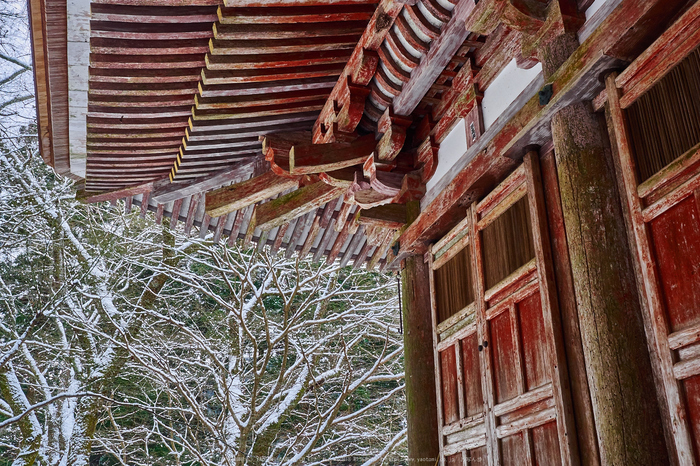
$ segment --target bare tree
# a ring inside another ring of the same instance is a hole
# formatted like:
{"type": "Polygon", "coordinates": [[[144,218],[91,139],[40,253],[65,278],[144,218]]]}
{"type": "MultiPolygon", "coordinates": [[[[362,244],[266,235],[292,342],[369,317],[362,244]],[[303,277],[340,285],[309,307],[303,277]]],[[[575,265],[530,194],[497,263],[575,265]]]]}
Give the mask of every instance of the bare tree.
{"type": "Polygon", "coordinates": [[[24,143],[0,150],[0,208],[2,245],[0,263],[0,451],[15,458],[14,464],[88,464],[91,457],[108,457],[123,464],[182,464],[194,461],[208,465],[261,464],[312,464],[353,455],[371,464],[383,461],[404,441],[404,423],[401,338],[397,333],[398,308],[389,277],[260,253],[242,247],[228,248],[199,240],[194,241],[138,218],[99,206],[84,206],[74,201],[69,182],[58,178],[36,158],[35,138],[25,138],[24,143]]]}
{"type": "Polygon", "coordinates": [[[153,378],[161,388],[160,400],[167,399],[167,407],[152,405],[159,436],[179,454],[186,454],[203,464],[314,464],[350,456],[365,457],[369,464],[382,461],[404,438],[402,344],[397,329],[397,304],[393,286],[386,276],[353,272],[334,266],[319,266],[303,260],[293,260],[241,248],[229,249],[204,243],[183,261],[184,267],[157,268],[174,280],[165,291],[168,297],[158,309],[139,309],[141,322],[147,322],[139,340],[127,348],[139,367],[149,367],[153,378]]]}

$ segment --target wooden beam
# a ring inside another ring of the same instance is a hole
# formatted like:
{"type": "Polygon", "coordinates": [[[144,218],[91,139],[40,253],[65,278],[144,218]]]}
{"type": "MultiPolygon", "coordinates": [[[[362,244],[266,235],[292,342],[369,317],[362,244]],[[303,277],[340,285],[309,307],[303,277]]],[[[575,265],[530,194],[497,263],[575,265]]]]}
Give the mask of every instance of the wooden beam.
{"type": "Polygon", "coordinates": [[[213,28],[214,37],[217,39],[230,40],[250,40],[273,39],[291,39],[299,37],[332,37],[341,34],[354,34],[363,32],[365,21],[347,21],[345,22],[330,22],[317,24],[311,23],[277,24],[257,24],[235,25],[227,25],[219,23],[214,23],[213,28]]]}
{"type": "MultiPolygon", "coordinates": [[[[347,5],[362,4],[373,3],[372,1],[364,0],[251,0],[225,0],[224,3],[227,7],[288,7],[311,6],[324,6],[347,5]]],[[[198,0],[201,1],[214,1],[212,0],[198,0]]]]}
{"type": "Polygon", "coordinates": [[[185,223],[184,230],[185,235],[189,235],[195,219],[195,215],[197,210],[197,205],[201,199],[201,195],[202,194],[198,193],[191,196],[185,223]]]}
{"type": "Polygon", "coordinates": [[[297,217],[317,208],[326,203],[342,195],[343,191],[341,188],[336,188],[328,185],[322,182],[319,182],[303,187],[267,203],[260,205],[254,214],[254,218],[250,221],[263,230],[268,230],[281,225],[297,217]]]}
{"type": "Polygon", "coordinates": [[[148,210],[149,203],[150,191],[147,191],[142,194],[142,196],[140,208],[140,216],[141,218],[145,218],[145,216],[148,210]]]}
{"type": "Polygon", "coordinates": [[[160,225],[162,221],[164,210],[164,204],[158,202],[155,217],[156,224],[160,225]]]}
{"type": "Polygon", "coordinates": [[[488,138],[482,136],[472,149],[472,159],[428,205],[424,205],[420,216],[407,228],[401,239],[402,252],[396,259],[401,260],[412,252],[424,251],[427,243],[435,235],[439,235],[455,225],[454,219],[464,215],[464,209],[460,204],[465,196],[480,195],[475,184],[483,176],[498,179],[514,168],[514,160],[506,156],[529,144],[543,144],[542,135],[548,136],[552,116],[569,104],[580,100],[582,94],[593,96],[601,86],[597,78],[603,70],[619,63],[609,55],[624,55],[626,49],[635,47],[634,42],[627,36],[642,34],[636,24],[651,15],[662,13],[669,17],[680,2],[666,2],[643,0],[623,0],[620,4],[601,25],[547,80],[553,87],[554,93],[548,104],[541,107],[538,95],[534,95],[497,133],[488,138]]]}
{"type": "Polygon", "coordinates": [[[342,247],[345,243],[352,232],[353,228],[353,222],[344,222],[344,224],[340,230],[338,235],[335,240],[333,245],[326,259],[326,263],[330,264],[335,261],[342,247]]]}
{"type": "Polygon", "coordinates": [[[178,199],[173,202],[173,204],[171,212],[171,219],[169,224],[169,228],[172,229],[174,228],[179,220],[179,216],[183,201],[183,199],[178,199]]]}
{"type": "Polygon", "coordinates": [[[211,109],[250,107],[272,105],[280,105],[292,103],[296,104],[319,99],[320,96],[324,96],[328,93],[326,89],[320,88],[321,89],[291,90],[286,90],[282,92],[233,96],[201,97],[196,95],[195,100],[195,107],[202,110],[211,109]]]}
{"type": "Polygon", "coordinates": [[[356,165],[364,164],[367,159],[372,156],[376,144],[374,135],[370,134],[359,138],[351,143],[307,144],[294,145],[289,152],[289,170],[292,175],[319,173],[338,170],[356,165]]]}
{"type": "Polygon", "coordinates": [[[244,208],[257,202],[260,202],[271,197],[298,186],[298,180],[281,177],[271,172],[264,174],[239,183],[210,192],[206,193],[206,212],[212,216],[218,216],[244,208]]]}
{"type": "Polygon", "coordinates": [[[343,267],[347,266],[353,255],[353,251],[355,251],[361,242],[365,239],[364,232],[364,227],[360,224],[358,228],[351,240],[341,258],[340,262],[340,266],[343,267]]]}
{"type": "Polygon", "coordinates": [[[234,213],[230,213],[226,216],[222,216],[217,218],[217,222],[216,227],[214,231],[213,242],[217,245],[220,241],[223,231],[224,227],[228,219],[234,213]]]}
{"type": "Polygon", "coordinates": [[[373,246],[367,239],[355,259],[353,265],[353,269],[359,269],[365,261],[367,257],[373,246]]]}
{"type": "Polygon", "coordinates": [[[333,223],[335,223],[335,219],[330,219],[329,225],[325,228],[321,239],[318,244],[315,252],[312,258],[313,262],[318,262],[325,252],[330,241],[334,233],[334,229],[332,227],[333,223]]]}
{"type": "Polygon", "coordinates": [[[275,104],[271,105],[261,105],[250,107],[219,108],[215,109],[204,109],[190,108],[193,120],[214,120],[255,117],[290,114],[308,111],[317,111],[321,110],[323,103],[323,99],[318,99],[306,101],[302,103],[275,104]]]}
{"type": "Polygon", "coordinates": [[[210,190],[231,181],[249,177],[252,174],[255,158],[243,159],[240,164],[233,169],[222,170],[214,174],[195,179],[189,182],[177,183],[171,183],[160,187],[153,190],[152,196],[157,202],[164,203],[184,198],[193,194],[210,190]]]}
{"type": "Polygon", "coordinates": [[[368,21],[373,12],[375,5],[369,4],[295,6],[295,8],[273,7],[220,7],[218,11],[219,21],[223,24],[286,24],[309,23],[323,23],[335,21],[368,21]]]}
{"type": "Polygon", "coordinates": [[[207,214],[205,212],[205,214],[200,225],[199,233],[199,237],[200,239],[204,239],[207,235],[212,218],[207,214]]]}
{"type": "Polygon", "coordinates": [[[351,34],[339,35],[332,37],[317,37],[307,38],[303,37],[291,39],[271,39],[249,40],[225,40],[211,39],[209,48],[209,52],[214,55],[237,55],[263,53],[273,50],[278,53],[303,52],[330,50],[352,49],[360,38],[360,34],[349,33],[351,34]]]}
{"type": "Polygon", "coordinates": [[[312,211],[305,216],[298,219],[293,233],[287,245],[285,256],[289,259],[296,250],[296,246],[299,240],[305,229],[311,225],[316,217],[316,211],[312,211]]]}
{"type": "Polygon", "coordinates": [[[230,247],[234,245],[239,236],[240,230],[248,210],[252,208],[252,206],[236,211],[236,217],[231,228],[229,238],[227,243],[230,247]]]}
{"type": "Polygon", "coordinates": [[[231,55],[209,54],[205,56],[207,69],[212,70],[242,70],[276,68],[291,68],[299,66],[339,63],[346,63],[350,55],[350,51],[346,49],[332,50],[304,52],[280,53],[258,54],[231,55]]]}
{"type": "Polygon", "coordinates": [[[295,219],[292,221],[284,224],[280,226],[276,234],[276,236],[272,246],[271,247],[271,252],[273,255],[276,254],[280,247],[288,229],[290,228],[290,224],[295,222],[298,219],[295,219]]]}
{"type": "Polygon", "coordinates": [[[268,69],[240,70],[213,70],[201,69],[201,76],[204,85],[218,85],[241,84],[256,82],[264,82],[305,79],[312,78],[322,78],[330,76],[338,76],[341,72],[343,68],[342,64],[330,63],[332,64],[324,64],[305,66],[301,66],[290,68],[268,69]]]}
{"type": "Polygon", "coordinates": [[[162,179],[151,181],[138,185],[106,192],[95,193],[93,192],[83,190],[79,190],[76,195],[76,199],[84,203],[93,203],[102,202],[120,199],[127,197],[131,197],[136,195],[146,193],[168,184],[169,180],[166,178],[162,178],[162,179]]]}
{"type": "Polygon", "coordinates": [[[389,204],[366,209],[362,209],[356,214],[356,218],[359,223],[363,225],[392,229],[398,229],[404,226],[407,222],[407,209],[405,204],[389,204]]]}

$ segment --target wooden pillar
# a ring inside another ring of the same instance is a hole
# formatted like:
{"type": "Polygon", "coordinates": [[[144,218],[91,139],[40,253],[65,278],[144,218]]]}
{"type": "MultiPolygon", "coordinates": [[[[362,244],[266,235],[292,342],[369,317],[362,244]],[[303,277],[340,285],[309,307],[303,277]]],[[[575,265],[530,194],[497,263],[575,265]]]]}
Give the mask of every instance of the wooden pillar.
{"type": "MultiPolygon", "coordinates": [[[[642,314],[615,175],[604,123],[593,111],[589,102],[579,102],[560,110],[553,118],[551,124],[563,215],[588,382],[590,392],[601,463],[608,465],[647,464],[661,465],[669,463],[648,348],[645,337],[642,314]]],[[[575,52],[579,45],[575,33],[560,35],[541,48],[539,54],[546,80],[575,52]]]]}
{"type": "Polygon", "coordinates": [[[667,464],[668,460],[650,360],[644,332],[641,310],[612,161],[604,143],[605,131],[588,103],[577,103],[563,109],[552,119],[552,129],[565,225],[588,379],[590,389],[602,463],[614,465],[635,464],[667,464]]]}
{"type": "MultiPolygon", "coordinates": [[[[435,387],[433,344],[430,300],[429,269],[422,256],[413,256],[406,259],[402,271],[402,308],[404,332],[404,358],[408,431],[407,438],[409,461],[411,465],[435,466],[439,453],[436,394],[435,387]]],[[[409,221],[417,216],[418,203],[414,200],[409,207],[409,221]]]]}
{"type": "Polygon", "coordinates": [[[556,280],[559,307],[570,381],[571,393],[574,409],[578,444],[581,464],[585,466],[600,466],[599,452],[589,386],[587,379],[584,351],[581,336],[568,248],[565,230],[555,158],[553,150],[549,150],[541,156],[542,181],[547,208],[547,221],[552,250],[552,258],[556,280]]]}

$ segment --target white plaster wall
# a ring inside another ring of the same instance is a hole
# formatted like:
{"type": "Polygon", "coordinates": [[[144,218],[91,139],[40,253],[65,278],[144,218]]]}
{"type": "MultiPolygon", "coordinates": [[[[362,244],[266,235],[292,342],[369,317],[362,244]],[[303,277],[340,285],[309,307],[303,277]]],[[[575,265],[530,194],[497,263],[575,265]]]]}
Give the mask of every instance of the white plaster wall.
{"type": "Polygon", "coordinates": [[[68,75],[69,103],[69,139],[71,166],[71,172],[85,178],[86,142],[86,123],[88,92],[88,73],[90,48],[89,44],[90,32],[90,0],[69,0],[67,4],[67,24],[68,28],[67,47],[68,75]]]}
{"type": "Polygon", "coordinates": [[[468,163],[502,128],[505,124],[538,90],[544,84],[541,65],[537,65],[528,70],[518,68],[513,59],[497,77],[488,88],[482,101],[482,110],[484,122],[484,133],[471,147],[467,148],[467,129],[464,119],[460,120],[441,144],[438,154],[438,166],[434,175],[426,184],[427,192],[421,203],[421,207],[425,208],[459,171],[463,169],[468,163]]]}
{"type": "Polygon", "coordinates": [[[482,102],[482,109],[484,125],[484,130],[488,130],[489,128],[503,112],[542,71],[541,64],[537,64],[529,69],[522,69],[517,67],[516,60],[512,59],[510,63],[503,69],[486,90],[482,102]]]}
{"type": "Polygon", "coordinates": [[[594,0],[593,4],[585,11],[585,17],[587,21],[593,16],[593,14],[597,12],[601,7],[602,6],[610,0],[594,0]]]}
{"type": "Polygon", "coordinates": [[[465,120],[461,119],[440,145],[438,153],[438,165],[432,178],[426,184],[426,190],[429,192],[467,150],[467,134],[465,120]]]}

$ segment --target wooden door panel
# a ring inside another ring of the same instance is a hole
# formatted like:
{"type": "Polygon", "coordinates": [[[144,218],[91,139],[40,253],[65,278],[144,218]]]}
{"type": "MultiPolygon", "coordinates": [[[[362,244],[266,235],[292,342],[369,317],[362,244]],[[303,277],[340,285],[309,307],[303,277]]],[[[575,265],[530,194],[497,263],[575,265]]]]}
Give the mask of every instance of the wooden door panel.
{"type": "Polygon", "coordinates": [[[443,464],[475,464],[531,466],[535,464],[576,464],[575,453],[567,433],[573,431],[569,395],[563,392],[561,382],[566,366],[559,331],[552,327],[560,321],[551,314],[558,312],[551,276],[551,257],[542,250],[550,245],[541,219],[546,216],[538,173],[537,155],[527,154],[526,162],[481,201],[471,206],[469,216],[431,248],[430,262],[436,358],[439,368],[442,422],[440,439],[443,464]],[[468,297],[454,286],[458,283],[470,286],[473,296],[468,297]],[[471,280],[449,278],[448,269],[457,275],[470,274],[471,280]],[[452,310],[443,314],[440,307],[452,310]]]}
{"type": "Polygon", "coordinates": [[[446,466],[464,466],[462,454],[461,452],[446,457],[445,462],[446,466]]]}
{"type": "Polygon", "coordinates": [[[489,322],[491,353],[493,356],[493,373],[496,403],[501,403],[512,399],[520,394],[519,379],[520,381],[520,370],[517,358],[517,350],[513,336],[510,311],[506,310],[490,320],[489,322]]]}
{"type": "Polygon", "coordinates": [[[650,222],[653,246],[659,270],[662,292],[671,333],[676,332],[700,323],[700,223],[698,208],[694,196],[690,196],[685,199],[650,222]]]}
{"type": "Polygon", "coordinates": [[[476,448],[467,451],[468,465],[486,465],[488,461],[487,450],[488,449],[484,446],[476,448]]]}
{"type": "Polygon", "coordinates": [[[462,356],[462,363],[463,367],[462,372],[464,380],[464,394],[465,414],[468,417],[483,413],[484,407],[484,402],[481,381],[481,375],[478,346],[479,346],[477,334],[475,332],[461,340],[462,356]]]}
{"type": "Polygon", "coordinates": [[[691,434],[693,442],[693,452],[696,462],[700,463],[700,375],[696,375],[682,381],[683,392],[684,392],[687,410],[691,428],[691,434]]]}
{"type": "Polygon", "coordinates": [[[560,447],[557,434],[557,427],[556,422],[552,421],[540,426],[534,427],[531,431],[531,435],[534,453],[534,460],[533,462],[535,466],[557,466],[561,464],[560,447]]]}
{"type": "Polygon", "coordinates": [[[518,315],[525,376],[525,384],[527,392],[551,382],[551,374],[549,367],[546,336],[545,332],[540,295],[538,291],[516,304],[518,315]]]}
{"type": "Polygon", "coordinates": [[[527,433],[523,432],[519,432],[519,433],[505,437],[500,440],[501,460],[501,464],[504,466],[528,466],[530,464],[530,457],[525,437],[527,433]]]}
{"type": "Polygon", "coordinates": [[[443,417],[445,426],[451,424],[459,419],[458,381],[457,380],[457,364],[455,350],[454,346],[451,346],[440,353],[440,358],[442,389],[443,417]]]}

